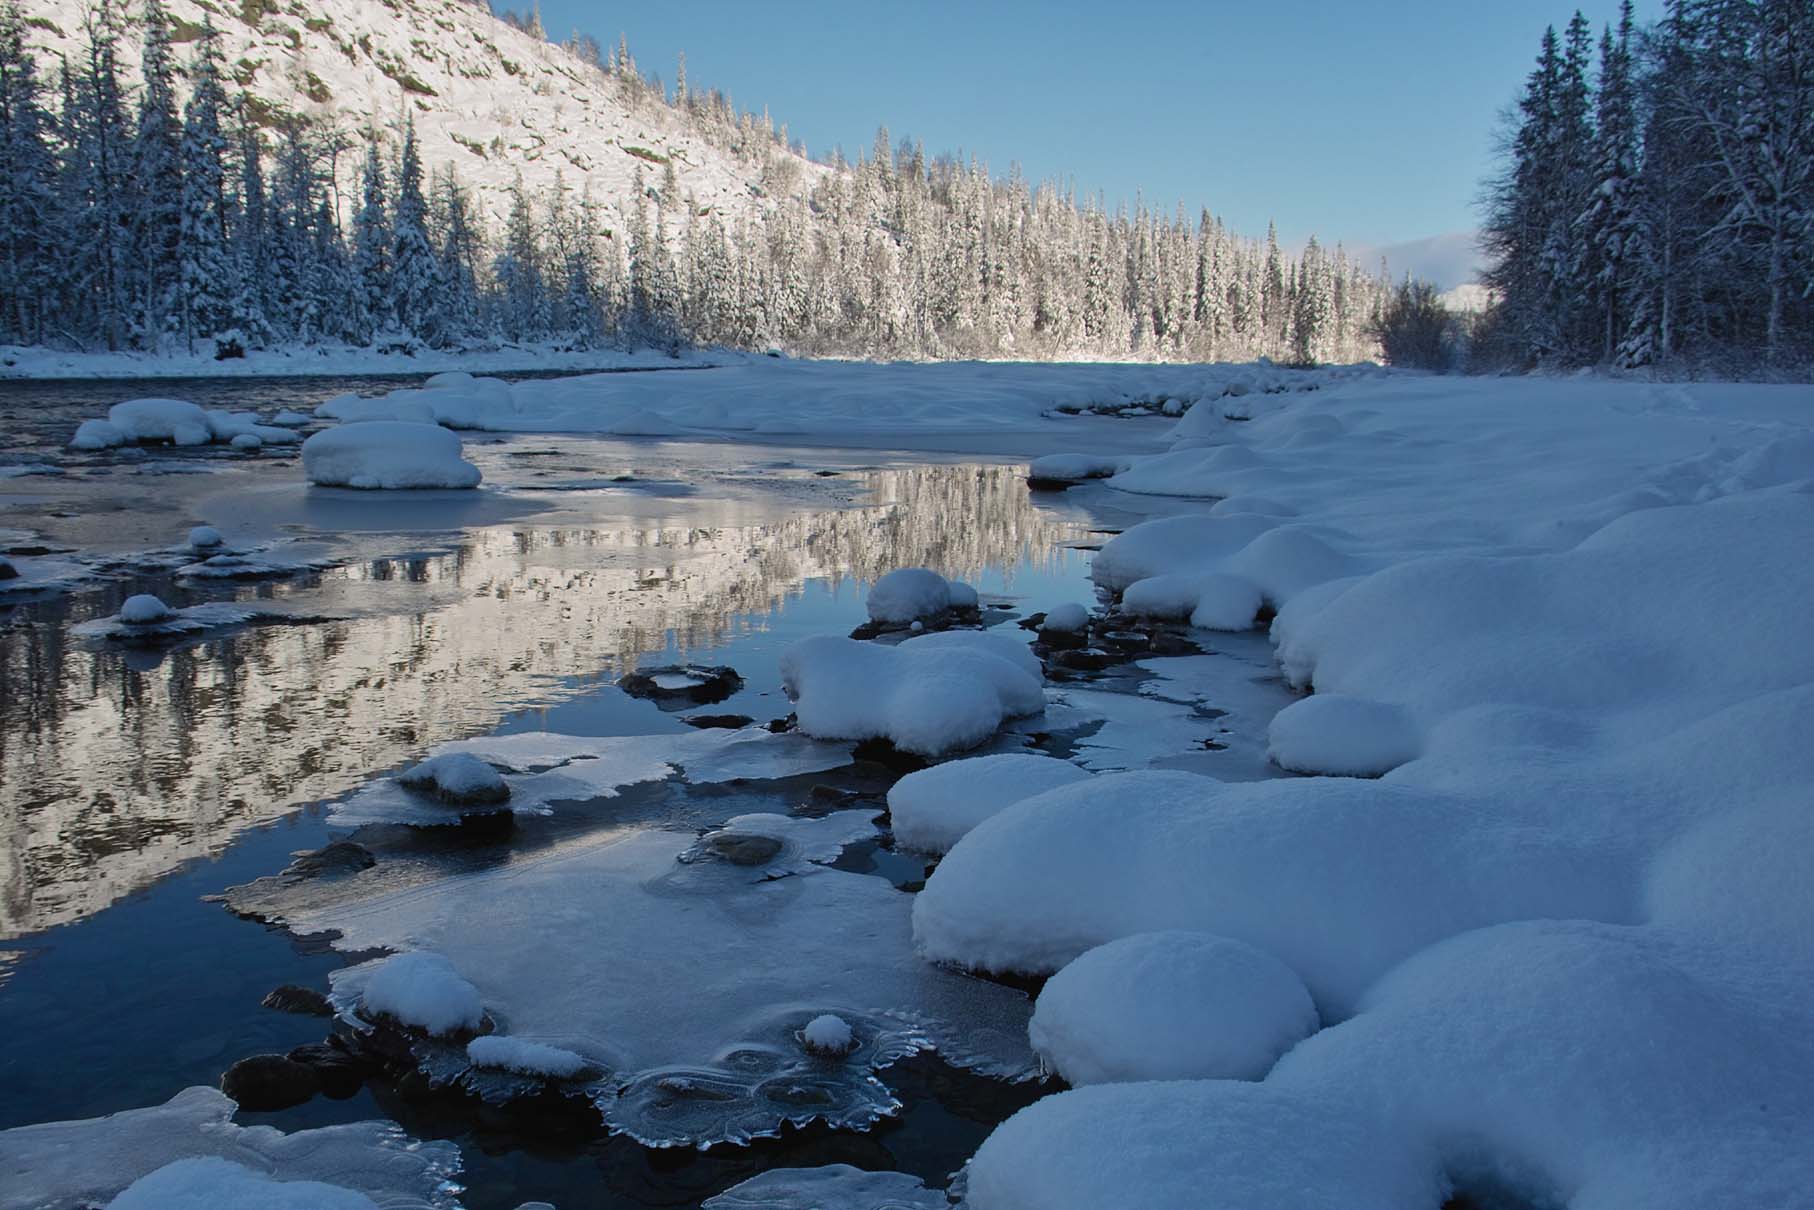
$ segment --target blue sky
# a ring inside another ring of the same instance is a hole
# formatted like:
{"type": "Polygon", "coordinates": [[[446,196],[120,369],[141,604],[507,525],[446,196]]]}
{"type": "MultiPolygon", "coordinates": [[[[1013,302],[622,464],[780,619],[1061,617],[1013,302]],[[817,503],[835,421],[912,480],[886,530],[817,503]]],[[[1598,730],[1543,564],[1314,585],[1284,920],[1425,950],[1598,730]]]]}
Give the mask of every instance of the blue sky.
{"type": "MultiPolygon", "coordinates": [[[[672,85],[677,52],[685,51],[691,81],[725,89],[741,107],[768,111],[817,155],[840,143],[852,157],[870,147],[877,124],[924,141],[929,153],[961,150],[985,160],[1000,175],[1016,160],[1028,177],[1070,179],[1084,193],[1131,201],[1137,191],[1158,206],[1208,207],[1244,234],[1263,234],[1269,217],[1292,244],[1309,235],[1374,248],[1474,227],[1477,184],[1488,168],[1495,116],[1518,93],[1545,24],[1564,25],[1573,8],[1525,1],[1481,4],[1411,0],[1391,5],[1300,1],[1170,3],[875,3],[870,0],[607,5],[577,0],[543,0],[544,23],[557,38],[577,27],[609,45],[625,32],[639,64],[672,85]]],[[[1596,25],[1616,18],[1617,0],[1596,0],[1580,7],[1596,25]]],[[[1658,15],[1660,0],[1637,5],[1640,22],[1658,15]]]]}

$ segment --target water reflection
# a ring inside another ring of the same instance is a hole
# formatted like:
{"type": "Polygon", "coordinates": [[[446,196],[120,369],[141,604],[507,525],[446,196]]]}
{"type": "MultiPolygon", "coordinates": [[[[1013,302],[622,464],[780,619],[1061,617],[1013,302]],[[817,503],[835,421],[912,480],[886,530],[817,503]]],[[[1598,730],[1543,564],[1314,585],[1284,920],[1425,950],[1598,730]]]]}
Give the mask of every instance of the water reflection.
{"type": "Polygon", "coordinates": [[[501,527],[474,531],[447,553],[357,563],[293,583],[233,589],[243,598],[262,595],[313,614],[353,614],[347,620],[254,629],[171,651],[147,667],[68,638],[68,625],[109,607],[106,597],[75,597],[28,607],[0,637],[0,940],[82,918],[225,841],[240,827],[276,817],[298,804],[332,797],[435,743],[488,730],[511,710],[570,697],[586,674],[618,674],[646,653],[715,643],[784,603],[811,579],[872,578],[899,565],[926,565],[960,577],[1024,563],[1043,564],[1081,529],[1032,507],[1019,475],[1005,467],[935,466],[867,472],[868,504],[743,526],[560,529],[501,527]]]}

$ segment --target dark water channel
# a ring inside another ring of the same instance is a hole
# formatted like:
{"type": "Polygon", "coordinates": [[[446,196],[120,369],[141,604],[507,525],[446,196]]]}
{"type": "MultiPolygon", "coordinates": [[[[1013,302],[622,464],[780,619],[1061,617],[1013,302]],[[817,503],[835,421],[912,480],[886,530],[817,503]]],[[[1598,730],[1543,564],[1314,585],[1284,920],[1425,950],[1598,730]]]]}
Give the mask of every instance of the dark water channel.
{"type": "MultiPolygon", "coordinates": [[[[326,1022],[261,1008],[264,993],[285,982],[320,988],[346,955],[234,916],[204,896],[281,869],[291,855],[345,833],[327,825],[323,806],[444,741],[497,731],[544,729],[582,735],[654,734],[685,729],[678,717],[616,688],[623,672],[682,659],[737,667],[744,687],[712,710],[768,719],[787,714],[776,665],[781,649],[805,635],[845,632],[862,619],[863,582],[897,566],[925,565],[971,581],[1008,616],[1088,597],[1085,517],[1034,503],[1013,467],[944,464],[844,472],[850,504],[803,506],[755,522],[700,524],[685,512],[616,525],[490,524],[430,543],[398,536],[394,552],[256,584],[194,585],[152,566],[115,572],[72,592],[0,606],[0,1128],[156,1104],[192,1084],[213,1084],[235,1059],[322,1040],[326,1022]],[[144,590],[184,603],[210,599],[263,602],[299,620],[233,630],[146,655],[73,638],[72,625],[114,612],[125,595],[144,590]]],[[[840,1162],[912,1172],[940,1185],[1000,1119],[1037,1095],[918,1057],[890,1073],[905,1110],[868,1134],[809,1128],[748,1147],[655,1151],[604,1134],[592,1112],[562,1105],[497,1110],[461,1093],[431,1092],[412,1077],[373,1079],[354,1097],[237,1118],[290,1129],[391,1117],[416,1137],[456,1139],[465,1153],[466,1206],[511,1207],[534,1198],[575,1206],[686,1206],[764,1168],[840,1162]]],[[[623,810],[658,823],[791,810],[827,781],[879,805],[890,774],[858,764],[835,774],[697,791],[661,784],[629,797],[623,810]]],[[[211,404],[197,384],[5,384],[4,427],[35,441],[118,399],[165,392],[211,404]],[[14,405],[23,386],[55,423],[14,405]]],[[[265,383],[201,380],[227,407],[298,407],[349,389],[397,387],[344,380],[265,383]]],[[[533,847],[594,824],[582,813],[527,827],[514,843],[533,847]]],[[[915,865],[886,852],[853,858],[898,884],[911,883],[915,865]]],[[[431,865],[445,855],[393,838],[406,859],[431,865]]]]}

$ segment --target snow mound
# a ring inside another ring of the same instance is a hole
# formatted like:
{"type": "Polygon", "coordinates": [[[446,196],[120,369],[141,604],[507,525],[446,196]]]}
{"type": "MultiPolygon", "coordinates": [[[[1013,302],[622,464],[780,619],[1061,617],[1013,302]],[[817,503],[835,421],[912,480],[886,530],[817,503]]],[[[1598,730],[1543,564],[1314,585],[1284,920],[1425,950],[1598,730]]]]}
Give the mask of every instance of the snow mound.
{"type": "Polygon", "coordinates": [[[1278,766],[1291,772],[1356,777],[1377,777],[1417,757],[1422,742],[1407,712],[1398,706],[1342,694],[1317,694],[1287,706],[1275,716],[1269,728],[1269,756],[1278,766]]]}
{"type": "Polygon", "coordinates": [[[973,632],[948,632],[917,637],[892,647],[828,636],[811,637],[791,645],[780,660],[784,688],[795,705],[800,730],[815,738],[853,740],[886,738],[905,751],[931,756],[973,748],[994,734],[1005,720],[1039,713],[1045,706],[1040,665],[1025,644],[1007,636],[973,632]]]}
{"type": "Polygon", "coordinates": [[[586,1073],[594,1066],[583,1057],[569,1050],[512,1037],[494,1034],[473,1038],[466,1046],[467,1057],[474,1066],[554,1079],[570,1079],[586,1073]]]}
{"type": "Polygon", "coordinates": [[[1108,541],[1092,561],[1091,576],[1095,583],[1113,592],[1122,592],[1139,579],[1191,569],[1236,553],[1277,523],[1260,515],[1206,516],[1194,514],[1146,521],[1127,530],[1108,541]]]}
{"type": "Polygon", "coordinates": [[[702,1210],[946,1210],[951,1205],[944,1191],[927,1188],[920,1179],[904,1172],[866,1171],[843,1163],[808,1169],[770,1169],[702,1202],[702,1210]]]}
{"type": "Polygon", "coordinates": [[[1538,914],[1607,918],[1628,913],[1627,880],[1607,853],[1580,847],[1548,826],[1519,826],[1461,798],[1357,779],[1281,779],[1233,784],[1182,772],[1159,770],[1106,774],[1022,800],[976,827],[951,849],[912,904],[916,944],[928,959],[989,971],[1054,972],[1089,949],[1135,933],[1181,929],[1235,938],[1274,955],[1302,977],[1326,1018],[1342,1017],[1375,979],[1410,954],[1460,931],[1538,914]]]}
{"type": "Polygon", "coordinates": [[[279,410],[268,422],[274,427],[293,428],[304,426],[311,422],[311,417],[306,414],[288,409],[279,410]]]}
{"type": "Polygon", "coordinates": [[[174,615],[175,611],[156,596],[148,594],[140,594],[128,598],[123,602],[117,616],[119,622],[132,626],[141,626],[166,621],[174,615]]]}
{"type": "Polygon", "coordinates": [[[255,433],[243,433],[235,436],[231,439],[230,443],[233,448],[248,451],[261,449],[264,444],[264,440],[255,433]]]}
{"type": "Polygon", "coordinates": [[[179,446],[196,446],[209,444],[215,437],[206,411],[194,403],[175,399],[145,398],[125,401],[114,405],[109,409],[108,422],[130,442],[170,442],[179,446]]]}
{"type": "Polygon", "coordinates": [[[340,426],[312,435],[302,446],[305,476],[312,484],[367,489],[476,488],[482,477],[478,468],[462,458],[460,438],[437,425],[399,421],[376,421],[340,426]]]}
{"type": "Polygon", "coordinates": [[[483,1005],[477,988],[459,974],[445,957],[430,952],[407,952],[380,961],[365,981],[359,1007],[366,1016],[385,1016],[438,1035],[473,1032],[483,1020],[483,1005]]]}
{"type": "Polygon", "coordinates": [[[1087,779],[1091,774],[1067,761],[1035,754],[1006,753],[952,761],[907,774],[890,789],[887,797],[895,840],[904,848],[931,853],[944,853],[979,823],[1020,800],[1056,787],[1087,779]]]}
{"type": "Polygon", "coordinates": [[[833,1014],[822,1014],[809,1021],[802,1028],[800,1036],[802,1044],[811,1052],[829,1055],[840,1055],[850,1050],[855,1044],[855,1034],[848,1022],[833,1014]]]}
{"type": "Polygon", "coordinates": [[[316,419],[327,419],[350,423],[359,423],[391,421],[430,424],[435,422],[435,410],[431,405],[418,399],[390,397],[366,398],[351,393],[331,399],[313,409],[316,419]]]}
{"type": "Polygon", "coordinates": [[[284,1133],[269,1126],[243,1127],[232,1121],[238,1105],[215,1088],[190,1087],[159,1106],[124,1111],[95,1119],[48,1123],[0,1131],[0,1206],[9,1210],[100,1205],[150,1175],[188,1161],[183,1169],[139,1189],[125,1205],[190,1205],[188,1200],[157,1200],[203,1187],[211,1171],[194,1169],[194,1160],[215,1156],[252,1170],[261,1181],[287,1183],[274,1189],[243,1187],[245,1193],[197,1204],[206,1206],[321,1205],[323,1201],[262,1201],[258,1198],[295,1194],[303,1182],[324,1182],[369,1198],[392,1210],[452,1210],[457,1187],[450,1182],[460,1169],[459,1148],[451,1142],[411,1140],[391,1122],[372,1121],[284,1133]]]}
{"type": "Polygon", "coordinates": [[[448,752],[430,758],[398,776],[399,784],[432,795],[444,803],[455,806],[478,806],[503,804],[510,796],[510,789],[501,774],[487,762],[466,752],[448,752]]]}
{"type": "MultiPolygon", "coordinates": [[[[427,884],[392,888],[367,878],[360,898],[315,884],[323,903],[290,905],[280,916],[297,933],[337,932],[334,947],[348,953],[391,947],[438,955],[478,986],[462,1007],[469,1023],[478,1001],[514,1034],[592,1058],[605,1074],[575,1090],[596,1103],[607,1125],[651,1145],[695,1144],[772,1135],[788,1122],[864,1127],[899,1107],[882,1080],[887,1064],[932,1046],[953,1063],[1012,1078],[1032,1074],[1033,1060],[1024,1038],[1029,1005],[1018,992],[924,964],[913,953],[909,900],[885,879],[801,862],[789,878],[729,861],[680,861],[690,838],[654,829],[590,834],[491,868],[456,873],[427,884]],[[812,1019],[830,1012],[851,1025],[857,1045],[838,1061],[803,1051],[796,1036],[812,1019]]],[[[520,1093],[522,1077],[473,1071],[464,1044],[418,1035],[411,1046],[430,1078],[466,1082],[483,1095],[520,1093]]],[[[332,972],[330,996],[343,1018],[356,1027],[367,984],[385,968],[369,963],[332,972]]],[[[880,835],[858,810],[814,820],[791,820],[801,849],[819,849],[819,836],[880,835]]]]}
{"type": "Polygon", "coordinates": [[[1041,990],[1029,1028],[1030,1041],[1043,1060],[1072,1085],[1176,1079],[1261,1079],[1283,1053],[1314,1031],[1319,1021],[1311,997],[1295,973],[1274,958],[1241,942],[1200,933],[1174,931],[1136,934],[1090,950],[1060,970],[1041,990]]]}
{"type": "Polygon", "coordinates": [[[279,1181],[233,1161],[217,1157],[205,1157],[175,1161],[135,1181],[108,1204],[109,1210],[216,1210],[224,1206],[256,1206],[263,1210],[380,1210],[377,1203],[358,1191],[314,1181],[279,1181]]]}
{"type": "Polygon", "coordinates": [[[646,437],[659,437],[682,435],[686,430],[654,412],[644,408],[630,408],[604,426],[600,431],[608,435],[646,437]]]}
{"type": "Polygon", "coordinates": [[[1185,1081],[1098,1085],[1046,1097],[1011,1117],[988,1137],[969,1165],[966,1205],[974,1210],[1095,1210],[1118,1205],[1146,1210],[1204,1210],[1211,1207],[1247,1210],[1437,1210],[1445,1186],[1433,1156],[1396,1142],[1391,1124],[1350,1120],[1318,1099],[1285,1095],[1267,1085],[1231,1081],[1185,1081]]]}
{"type": "Polygon", "coordinates": [[[1069,635],[1079,633],[1087,628],[1091,612],[1086,606],[1076,603],[1065,603],[1048,611],[1040,626],[1040,630],[1060,634],[1069,635]]]}
{"type": "Polygon", "coordinates": [[[905,568],[892,571],[880,577],[872,587],[866,602],[869,619],[879,624],[904,626],[916,620],[924,621],[941,617],[952,607],[951,584],[942,576],[925,568],[905,568]]]}
{"type": "Polygon", "coordinates": [[[81,422],[69,443],[70,448],[80,451],[94,451],[126,445],[130,439],[127,433],[110,421],[90,419],[81,422]]]}
{"type": "Polygon", "coordinates": [[[188,545],[196,550],[215,549],[223,546],[224,538],[218,529],[210,526],[197,526],[190,530],[187,539],[188,545]]]}

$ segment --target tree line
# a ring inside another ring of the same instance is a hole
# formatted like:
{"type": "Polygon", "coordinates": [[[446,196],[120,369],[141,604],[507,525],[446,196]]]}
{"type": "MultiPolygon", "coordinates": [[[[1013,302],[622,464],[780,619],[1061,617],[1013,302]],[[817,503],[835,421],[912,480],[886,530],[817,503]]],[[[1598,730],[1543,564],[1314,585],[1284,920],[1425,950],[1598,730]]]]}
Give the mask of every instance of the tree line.
{"type": "Polygon", "coordinates": [[[1578,11],[1561,35],[1549,28],[1511,124],[1503,173],[1489,185],[1485,234],[1497,302],[1476,345],[1476,355],[1518,365],[1706,366],[1731,372],[1759,359],[1769,367],[1804,365],[1814,356],[1814,7],[1805,0],[1669,0],[1664,17],[1651,28],[1637,29],[1627,0],[1617,26],[1602,30],[1596,52],[1591,26],[1578,11]]]}
{"type": "MultiPolygon", "coordinates": [[[[496,340],[564,345],[783,347],[800,353],[893,357],[1110,357],[1317,362],[1372,356],[1386,282],[1313,239],[1300,254],[1233,235],[1214,216],[1106,208],[1047,182],[1036,186],[878,135],[872,154],[824,173],[810,191],[778,188],[744,214],[725,215],[685,194],[671,160],[636,182],[628,198],[601,199],[561,181],[535,192],[516,181],[501,230],[493,230],[452,167],[426,171],[414,128],[350,133],[229,95],[215,29],[205,23],[179,64],[169,19],[157,0],[145,4],[141,79],[128,85],[116,61],[127,27],[117,3],[101,0],[87,11],[82,54],[44,69],[32,59],[17,0],[0,6],[0,343],[115,350],[238,350],[292,344],[459,348],[496,340]]],[[[666,104],[712,142],[758,160],[762,179],[787,181],[801,170],[782,133],[763,137],[716,92],[672,92],[641,74],[624,46],[605,57],[593,43],[566,48],[618,83],[625,102],[666,104]]]]}

